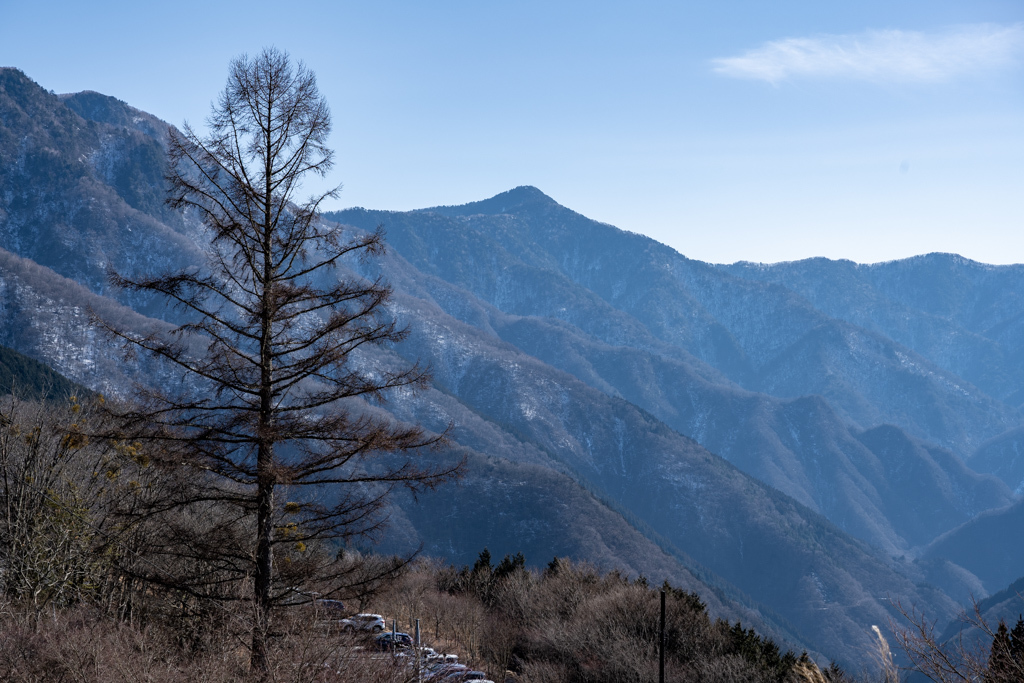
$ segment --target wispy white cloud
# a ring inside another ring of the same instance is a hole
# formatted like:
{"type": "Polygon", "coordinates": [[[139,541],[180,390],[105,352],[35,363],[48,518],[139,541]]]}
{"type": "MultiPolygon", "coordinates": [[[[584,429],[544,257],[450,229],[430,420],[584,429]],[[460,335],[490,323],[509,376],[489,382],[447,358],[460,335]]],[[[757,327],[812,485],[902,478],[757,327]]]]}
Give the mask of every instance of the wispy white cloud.
{"type": "Polygon", "coordinates": [[[1004,25],[982,24],[958,27],[935,33],[893,30],[874,30],[856,34],[828,35],[772,41],[737,56],[712,60],[713,71],[725,76],[762,80],[775,83],[794,78],[851,79],[881,82],[941,81],[956,76],[1007,65],[1015,62],[1024,51],[1024,24],[1004,25]]]}

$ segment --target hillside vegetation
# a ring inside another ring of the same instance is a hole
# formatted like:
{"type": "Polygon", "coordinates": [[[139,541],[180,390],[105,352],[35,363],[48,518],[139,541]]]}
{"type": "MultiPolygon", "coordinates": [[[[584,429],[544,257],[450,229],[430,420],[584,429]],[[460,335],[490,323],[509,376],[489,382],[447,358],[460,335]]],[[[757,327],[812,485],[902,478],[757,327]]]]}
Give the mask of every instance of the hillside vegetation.
{"type": "MultiPolygon", "coordinates": [[[[11,681],[238,680],[248,671],[247,657],[238,639],[246,633],[245,611],[249,608],[244,578],[225,574],[215,596],[199,598],[189,587],[195,575],[209,581],[221,559],[169,548],[168,528],[198,524],[245,552],[246,534],[223,526],[230,510],[205,506],[200,520],[178,507],[162,510],[152,502],[178,495],[188,485],[168,463],[140,446],[94,436],[107,428],[98,403],[81,403],[75,396],[50,406],[7,397],[0,407],[0,529],[0,678],[11,681]]],[[[328,597],[346,601],[351,611],[380,611],[405,628],[419,618],[425,639],[498,680],[595,682],[650,681],[658,663],[659,621],[658,590],[646,581],[554,558],[543,572],[527,570],[523,555],[507,556],[495,565],[485,549],[472,567],[458,569],[442,561],[404,561],[337,548],[297,546],[278,560],[299,567],[312,555],[330,553],[348,581],[328,597]]],[[[666,655],[672,680],[739,681],[789,681],[816,667],[740,624],[712,619],[699,595],[664,584],[668,599],[666,655]]],[[[372,643],[340,633],[337,614],[325,615],[315,581],[306,584],[297,570],[292,606],[278,608],[273,649],[276,680],[411,681],[411,670],[389,654],[372,655],[372,643]]],[[[844,680],[834,667],[825,680],[844,680]]]]}
{"type": "Polygon", "coordinates": [[[0,346],[0,396],[13,393],[25,399],[54,399],[61,398],[74,394],[86,394],[88,390],[72,382],[46,365],[6,347],[0,346]]]}

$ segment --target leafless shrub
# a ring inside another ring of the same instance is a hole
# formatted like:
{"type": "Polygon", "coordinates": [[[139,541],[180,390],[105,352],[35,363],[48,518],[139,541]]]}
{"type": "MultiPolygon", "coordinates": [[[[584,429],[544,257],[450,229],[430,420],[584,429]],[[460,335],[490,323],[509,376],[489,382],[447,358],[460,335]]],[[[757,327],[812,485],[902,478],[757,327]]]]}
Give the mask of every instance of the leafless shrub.
{"type": "MultiPolygon", "coordinates": [[[[223,568],[226,556],[252,554],[250,522],[215,504],[161,500],[159,492],[185,490],[190,483],[133,444],[89,441],[76,450],[59,450],[86,432],[88,408],[73,401],[66,409],[39,409],[19,404],[7,410],[0,431],[0,477],[6,477],[5,502],[12,511],[0,524],[0,533],[25,535],[24,520],[48,514],[54,531],[72,532],[81,521],[81,546],[53,543],[50,553],[54,566],[78,566],[82,577],[73,593],[57,575],[34,570],[40,598],[24,590],[27,560],[4,556],[4,590],[0,607],[0,681],[222,681],[243,679],[249,675],[253,602],[244,600],[251,590],[238,566],[223,568]],[[30,464],[49,482],[42,499],[20,485],[30,464]],[[88,503],[75,508],[73,525],[58,514],[67,512],[66,494],[73,491],[88,503]],[[178,577],[201,575],[205,590],[196,593],[183,588],[178,577]],[[217,556],[206,556],[196,539],[221,545],[217,556]],[[83,476],[99,488],[69,486],[83,476]],[[135,480],[155,485],[131,486],[135,480]]],[[[322,562],[331,564],[326,581],[310,580],[283,593],[274,608],[266,642],[266,681],[411,682],[413,670],[404,659],[373,651],[372,640],[346,634],[319,607],[320,598],[342,598],[350,610],[381,612],[401,630],[412,633],[418,618],[424,642],[488,673],[495,680],[613,683],[656,680],[658,665],[660,593],[643,581],[558,559],[543,572],[528,571],[521,556],[507,557],[495,567],[483,556],[475,567],[456,568],[442,562],[381,557],[319,544],[294,553],[282,547],[275,560],[282,563],[322,562]]],[[[711,620],[698,596],[666,586],[666,653],[668,680],[834,683],[850,679],[786,652],[737,624],[711,620]]],[[[45,567],[44,553],[31,561],[45,567]]]]}
{"type": "Polygon", "coordinates": [[[143,540],[132,514],[140,503],[158,493],[160,473],[150,467],[148,457],[133,444],[90,438],[101,418],[95,400],[80,401],[74,396],[61,403],[40,404],[9,396],[0,398],[0,590],[9,597],[40,609],[72,605],[85,600],[97,600],[122,613],[129,609],[138,587],[122,580],[116,568],[119,561],[134,556],[143,540]]]}
{"type": "MultiPolygon", "coordinates": [[[[54,617],[38,622],[31,613],[5,610],[0,620],[0,680],[16,683],[94,683],[147,681],[153,683],[189,682],[194,683],[218,683],[248,679],[248,647],[242,637],[246,631],[213,633],[201,652],[185,652],[176,646],[174,633],[159,626],[135,627],[90,608],[76,608],[57,612],[54,617]]],[[[411,683],[413,676],[408,666],[388,656],[375,657],[357,649],[357,644],[344,638],[324,636],[302,619],[297,610],[276,621],[283,627],[271,640],[272,666],[267,675],[274,683],[411,683]]]]}

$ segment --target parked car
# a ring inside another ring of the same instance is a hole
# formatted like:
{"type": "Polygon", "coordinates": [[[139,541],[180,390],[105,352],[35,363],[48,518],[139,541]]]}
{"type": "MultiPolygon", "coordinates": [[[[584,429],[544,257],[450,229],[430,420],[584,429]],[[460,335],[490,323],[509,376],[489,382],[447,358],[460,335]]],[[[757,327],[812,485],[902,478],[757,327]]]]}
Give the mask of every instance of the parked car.
{"type": "Polygon", "coordinates": [[[357,631],[380,632],[384,631],[386,627],[386,623],[382,615],[366,613],[361,613],[345,619],[342,619],[339,623],[340,627],[346,631],[352,632],[357,631]]]}
{"type": "Polygon", "coordinates": [[[423,660],[428,663],[432,663],[436,661],[444,661],[444,655],[437,653],[432,647],[424,646],[420,646],[420,655],[423,660]]]}
{"type": "Polygon", "coordinates": [[[339,620],[343,618],[345,614],[345,606],[343,601],[334,599],[316,599],[315,604],[319,618],[327,620],[339,620]]]}
{"type": "Polygon", "coordinates": [[[469,670],[454,672],[440,679],[444,683],[464,683],[470,681],[482,682],[489,680],[486,673],[482,671],[469,670]]]}
{"type": "Polygon", "coordinates": [[[429,665],[424,673],[424,681],[432,683],[438,681],[442,681],[448,676],[454,673],[463,672],[469,670],[466,665],[440,662],[436,664],[429,665]]]}
{"type": "Polygon", "coordinates": [[[390,650],[411,650],[413,647],[413,641],[411,636],[406,633],[400,633],[384,632],[377,636],[374,641],[376,648],[381,651],[390,650]]]}

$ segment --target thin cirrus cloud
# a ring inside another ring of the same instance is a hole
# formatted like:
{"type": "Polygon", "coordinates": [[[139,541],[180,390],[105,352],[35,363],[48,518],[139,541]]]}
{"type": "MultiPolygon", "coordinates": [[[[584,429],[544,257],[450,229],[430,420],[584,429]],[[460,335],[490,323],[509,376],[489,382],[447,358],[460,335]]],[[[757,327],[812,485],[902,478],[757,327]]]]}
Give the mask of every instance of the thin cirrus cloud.
{"type": "Polygon", "coordinates": [[[737,56],[712,60],[713,70],[718,74],[731,77],[762,80],[774,84],[796,78],[847,79],[880,82],[934,82],[1015,63],[1024,51],[1024,24],[1002,25],[983,24],[959,27],[938,33],[894,30],[872,30],[854,34],[793,38],[771,41],[737,56]]]}

